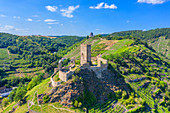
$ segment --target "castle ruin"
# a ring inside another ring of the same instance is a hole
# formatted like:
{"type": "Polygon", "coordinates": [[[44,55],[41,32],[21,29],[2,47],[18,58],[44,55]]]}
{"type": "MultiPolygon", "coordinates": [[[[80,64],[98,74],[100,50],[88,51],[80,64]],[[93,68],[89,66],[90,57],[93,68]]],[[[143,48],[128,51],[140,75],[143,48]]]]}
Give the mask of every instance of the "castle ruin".
{"type": "MultiPolygon", "coordinates": [[[[81,44],[80,49],[80,57],[81,55],[80,59],[81,57],[80,62],[81,66],[79,67],[82,69],[87,68],[93,70],[96,74],[98,78],[101,78],[102,77],[102,73],[105,69],[106,71],[108,66],[108,61],[102,58],[101,59],[101,55],[99,55],[96,57],[98,64],[97,62],[97,66],[93,66],[91,62],[91,45],[87,44],[81,44]]],[[[63,60],[61,59],[58,64],[59,74],[60,81],[61,80],[66,82],[69,78],[71,78],[74,73],[74,70],[72,70],[72,67],[76,66],[75,65],[75,59],[76,58],[72,59],[72,63],[74,63],[68,67],[67,66],[67,70],[65,67],[62,67],[62,62],[63,60]]]]}
{"type": "Polygon", "coordinates": [[[85,44],[81,44],[80,48],[81,60],[80,62],[81,66],[88,64],[89,66],[91,63],[91,45],[85,44]]]}

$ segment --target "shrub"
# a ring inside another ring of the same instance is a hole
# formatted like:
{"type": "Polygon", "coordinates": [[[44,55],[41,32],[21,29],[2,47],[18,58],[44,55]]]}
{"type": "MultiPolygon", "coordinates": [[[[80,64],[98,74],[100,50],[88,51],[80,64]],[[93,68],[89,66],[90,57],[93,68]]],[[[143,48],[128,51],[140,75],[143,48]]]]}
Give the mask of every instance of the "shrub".
{"type": "Polygon", "coordinates": [[[76,75],[75,77],[73,74],[72,78],[74,83],[75,82],[79,80],[79,76],[76,75]]]}
{"type": "Polygon", "coordinates": [[[120,90],[116,91],[115,90],[116,98],[119,99],[122,97],[122,91],[120,90]]]}
{"type": "Polygon", "coordinates": [[[45,103],[49,101],[49,99],[50,99],[48,95],[45,95],[43,98],[43,102],[45,103]]]}
{"type": "Polygon", "coordinates": [[[112,98],[116,99],[116,97],[115,93],[109,92],[111,93],[107,94],[108,99],[112,99],[112,98]]]}
{"type": "Polygon", "coordinates": [[[80,65],[80,60],[75,60],[75,64],[80,65]]]}
{"type": "Polygon", "coordinates": [[[145,110],[145,106],[140,106],[132,110],[128,111],[128,113],[137,113],[141,112],[145,110]]]}
{"type": "Polygon", "coordinates": [[[153,93],[156,95],[160,94],[162,92],[160,91],[162,90],[158,89],[153,93]]]}
{"type": "Polygon", "coordinates": [[[128,109],[134,108],[134,105],[129,105],[125,107],[128,109]]]}
{"type": "Polygon", "coordinates": [[[81,107],[82,105],[82,103],[80,101],[78,104],[78,107],[81,107]]]}
{"type": "Polygon", "coordinates": [[[167,83],[163,81],[157,81],[156,86],[159,87],[162,91],[166,91],[165,90],[167,86],[167,83]]]}
{"type": "Polygon", "coordinates": [[[78,105],[78,101],[76,99],[74,102],[74,107],[76,107],[77,109],[78,105]]]}
{"type": "Polygon", "coordinates": [[[9,99],[8,98],[4,98],[2,101],[2,106],[5,107],[9,104],[9,99]]]}
{"type": "Polygon", "coordinates": [[[82,102],[80,102],[77,100],[73,101],[72,100],[72,104],[75,105],[73,106],[77,108],[82,106],[82,102]]]}
{"type": "Polygon", "coordinates": [[[123,99],[127,99],[128,97],[127,93],[125,92],[127,91],[123,91],[122,93],[122,97],[123,99]]]}
{"type": "Polygon", "coordinates": [[[78,74],[81,70],[82,69],[78,68],[75,70],[75,74],[78,74]]]}

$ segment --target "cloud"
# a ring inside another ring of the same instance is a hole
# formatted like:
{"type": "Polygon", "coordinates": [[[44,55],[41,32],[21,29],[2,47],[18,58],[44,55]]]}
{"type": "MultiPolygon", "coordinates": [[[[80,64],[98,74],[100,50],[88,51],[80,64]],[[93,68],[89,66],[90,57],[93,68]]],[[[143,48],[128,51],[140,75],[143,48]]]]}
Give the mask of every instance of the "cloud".
{"type": "Polygon", "coordinates": [[[22,17],[18,16],[13,16],[14,19],[20,19],[22,17]]]}
{"type": "Polygon", "coordinates": [[[96,31],[100,30],[101,29],[96,29],[96,31]]]}
{"type": "Polygon", "coordinates": [[[38,15],[34,15],[31,17],[40,17],[38,15]]]}
{"type": "Polygon", "coordinates": [[[144,31],[146,31],[146,29],[141,30],[144,31]]]}
{"type": "Polygon", "coordinates": [[[44,22],[55,22],[56,20],[51,19],[48,19],[44,20],[44,22]]]}
{"type": "Polygon", "coordinates": [[[97,4],[97,6],[91,6],[88,8],[95,9],[102,9],[104,4],[104,2],[97,4]]]}
{"type": "Polygon", "coordinates": [[[166,1],[170,1],[168,0],[139,0],[136,2],[142,3],[155,4],[162,4],[166,2],[166,1]]]}
{"type": "Polygon", "coordinates": [[[8,17],[5,15],[1,14],[0,17],[8,17]]]}
{"type": "Polygon", "coordinates": [[[127,20],[126,23],[130,23],[130,20],[127,20]]]}
{"type": "Polygon", "coordinates": [[[78,4],[77,6],[73,7],[75,6],[70,6],[66,9],[63,9],[59,10],[63,13],[61,13],[63,17],[64,16],[70,18],[74,17],[72,13],[74,12],[72,11],[74,11],[80,7],[78,4]]]}
{"type": "Polygon", "coordinates": [[[26,19],[26,21],[31,21],[29,22],[34,21],[30,18],[27,18],[29,19],[26,19]]]}
{"type": "Polygon", "coordinates": [[[14,26],[8,25],[4,25],[6,26],[1,26],[0,28],[0,32],[9,32],[13,31],[22,32],[27,32],[27,31],[23,29],[15,28],[14,26]]]}
{"type": "Polygon", "coordinates": [[[55,22],[53,23],[46,23],[50,25],[55,24],[59,24],[59,22],[55,22]]]}
{"type": "Polygon", "coordinates": [[[98,4],[96,5],[98,6],[91,6],[88,8],[93,9],[117,9],[117,6],[115,4],[111,4],[110,6],[106,3],[102,2],[98,4]]]}
{"type": "Polygon", "coordinates": [[[48,11],[55,12],[57,12],[55,11],[59,8],[56,6],[45,6],[45,7],[48,11]]]}
{"type": "Polygon", "coordinates": [[[53,27],[50,26],[47,28],[51,29],[53,27]]]}
{"type": "Polygon", "coordinates": [[[14,26],[8,25],[4,25],[6,26],[0,27],[0,31],[4,31],[15,30],[14,26]]]}

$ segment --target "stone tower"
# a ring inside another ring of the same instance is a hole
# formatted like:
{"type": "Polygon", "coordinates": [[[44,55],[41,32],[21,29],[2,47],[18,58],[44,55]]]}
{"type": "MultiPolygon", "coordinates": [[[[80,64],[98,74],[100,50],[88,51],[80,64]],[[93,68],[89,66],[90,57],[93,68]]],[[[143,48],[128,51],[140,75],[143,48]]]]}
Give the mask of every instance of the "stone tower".
{"type": "Polygon", "coordinates": [[[91,32],[89,36],[90,37],[94,37],[93,32],[91,32]]]}
{"type": "Polygon", "coordinates": [[[81,58],[81,63],[80,61],[81,65],[88,64],[90,65],[91,63],[91,45],[85,44],[81,44],[80,50],[81,58]]]}
{"type": "Polygon", "coordinates": [[[58,65],[59,70],[62,70],[62,60],[59,60],[58,65]]]}

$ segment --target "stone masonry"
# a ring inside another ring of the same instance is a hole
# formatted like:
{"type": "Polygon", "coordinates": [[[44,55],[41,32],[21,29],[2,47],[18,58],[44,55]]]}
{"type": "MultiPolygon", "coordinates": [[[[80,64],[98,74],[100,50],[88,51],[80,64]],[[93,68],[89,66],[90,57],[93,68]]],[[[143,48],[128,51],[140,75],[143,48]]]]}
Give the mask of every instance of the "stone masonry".
{"type": "Polygon", "coordinates": [[[82,66],[87,63],[90,64],[91,64],[91,45],[83,44],[82,43],[80,47],[81,59],[81,66],[82,66]]]}
{"type": "MultiPolygon", "coordinates": [[[[100,78],[102,77],[102,73],[105,69],[106,71],[108,66],[108,61],[102,58],[101,58],[100,54],[97,58],[98,65],[96,66],[91,66],[91,45],[85,44],[81,44],[80,49],[81,62],[80,60],[81,67],[79,68],[87,68],[94,71],[99,79],[100,78]]],[[[58,64],[59,70],[59,76],[60,80],[65,81],[65,82],[68,81],[69,77],[70,79],[71,77],[74,73],[74,70],[70,69],[74,66],[75,66],[75,59],[72,59],[73,65],[67,68],[69,68],[68,70],[64,70],[64,68],[62,66],[62,60],[60,60],[58,64]]]]}

